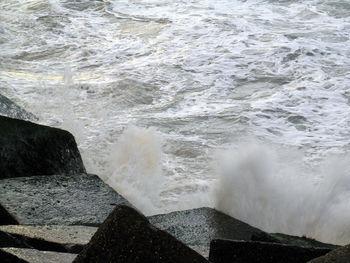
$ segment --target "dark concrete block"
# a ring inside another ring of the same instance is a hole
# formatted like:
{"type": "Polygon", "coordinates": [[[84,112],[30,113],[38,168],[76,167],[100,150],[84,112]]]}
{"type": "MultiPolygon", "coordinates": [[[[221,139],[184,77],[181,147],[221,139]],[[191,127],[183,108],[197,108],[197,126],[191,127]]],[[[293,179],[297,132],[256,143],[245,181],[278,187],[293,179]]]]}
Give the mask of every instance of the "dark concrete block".
{"type": "Polygon", "coordinates": [[[19,239],[18,239],[5,231],[1,231],[0,229],[0,248],[5,247],[9,247],[26,248],[30,248],[30,246],[28,245],[23,241],[19,239]]]}
{"type": "Polygon", "coordinates": [[[130,207],[121,205],[115,208],[98,230],[89,243],[73,262],[76,263],[116,263],[156,263],[160,262],[165,263],[191,263],[208,262],[207,260],[166,232],[158,229],[151,225],[145,217],[134,209],[130,207]]]}
{"type": "Polygon", "coordinates": [[[308,262],[309,263],[349,263],[350,261],[350,245],[346,245],[346,246],[336,249],[323,256],[319,257],[308,262]]]}
{"type": "MultiPolygon", "coordinates": [[[[279,233],[272,233],[268,234],[273,238],[277,240],[278,240],[279,243],[305,247],[322,248],[328,249],[332,250],[340,247],[339,245],[335,245],[321,242],[314,239],[303,236],[302,237],[290,235],[279,233]]],[[[266,241],[264,240],[254,240],[257,241],[266,241]]]]}
{"type": "MultiPolygon", "coordinates": [[[[84,225],[97,226],[102,223],[118,203],[130,205],[130,203],[95,175],[85,174],[73,175],[75,176],[65,175],[39,176],[13,178],[0,180],[0,204],[19,224],[28,225],[84,225]]],[[[7,222],[1,222],[3,225],[7,222]]]]}
{"type": "Polygon", "coordinates": [[[252,234],[251,239],[249,240],[254,241],[266,242],[273,243],[283,243],[276,237],[270,234],[265,232],[260,232],[262,233],[256,233],[252,234]]]}
{"type": "Polygon", "coordinates": [[[28,263],[28,262],[22,259],[21,259],[9,252],[0,248],[0,258],[2,263],[28,263]]]}
{"type": "Polygon", "coordinates": [[[69,132],[62,130],[36,124],[26,121],[8,118],[0,115],[0,179],[27,176],[62,174],[74,174],[86,172],[74,138],[69,132]]]}
{"type": "Polygon", "coordinates": [[[1,201],[0,204],[0,225],[9,224],[18,224],[18,223],[15,217],[8,212],[1,204],[1,201]]]}
{"type": "Polygon", "coordinates": [[[310,260],[325,254],[329,252],[329,249],[311,248],[272,243],[249,241],[244,241],[224,240],[216,239],[211,242],[209,260],[214,263],[291,263],[305,263],[310,260]]]}
{"type": "Polygon", "coordinates": [[[0,258],[2,263],[71,263],[76,256],[75,254],[61,253],[58,252],[40,251],[32,249],[18,248],[0,248],[0,258]]]}
{"type": "Polygon", "coordinates": [[[40,250],[61,252],[74,253],[79,254],[85,245],[87,245],[91,238],[97,230],[97,227],[79,226],[65,226],[53,225],[39,226],[17,225],[5,225],[0,227],[0,247],[5,247],[1,245],[1,233],[5,234],[4,238],[8,236],[11,240],[6,239],[6,247],[18,247],[18,241],[21,241],[31,247],[40,250]]]}
{"type": "Polygon", "coordinates": [[[262,231],[245,223],[213,209],[211,208],[200,208],[188,210],[172,212],[167,214],[157,215],[149,217],[149,222],[161,229],[166,231],[187,245],[191,247],[204,256],[208,258],[209,252],[210,241],[215,238],[226,239],[249,240],[253,234],[259,233],[263,233],[262,231]]]}
{"type": "Polygon", "coordinates": [[[39,119],[36,116],[29,112],[28,112],[9,99],[4,96],[0,94],[0,115],[2,116],[6,116],[12,118],[25,120],[36,121],[39,119]]]}

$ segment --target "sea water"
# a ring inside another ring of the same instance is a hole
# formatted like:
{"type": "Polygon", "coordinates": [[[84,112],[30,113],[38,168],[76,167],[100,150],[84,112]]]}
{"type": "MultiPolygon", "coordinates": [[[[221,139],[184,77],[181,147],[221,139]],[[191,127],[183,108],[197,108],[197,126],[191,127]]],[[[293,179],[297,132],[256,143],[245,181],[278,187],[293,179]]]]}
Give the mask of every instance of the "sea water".
{"type": "Polygon", "coordinates": [[[0,92],[40,118],[40,123],[66,129],[74,134],[88,172],[95,173],[127,198],[147,215],[202,206],[213,207],[266,231],[304,235],[324,241],[340,244],[350,243],[350,168],[349,161],[350,133],[350,2],[346,0],[175,0],[1,0],[0,8],[0,92]]]}

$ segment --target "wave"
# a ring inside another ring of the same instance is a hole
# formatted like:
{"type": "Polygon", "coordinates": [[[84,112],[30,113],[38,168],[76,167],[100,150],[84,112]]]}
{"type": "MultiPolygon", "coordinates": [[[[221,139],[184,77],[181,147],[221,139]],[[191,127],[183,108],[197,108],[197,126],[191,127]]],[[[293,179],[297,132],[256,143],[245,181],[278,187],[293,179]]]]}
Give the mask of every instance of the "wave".
{"type": "Polygon", "coordinates": [[[161,169],[162,142],[154,128],[143,128],[132,126],[125,130],[113,147],[110,163],[111,175],[106,182],[114,188],[125,197],[140,210],[147,214],[152,214],[160,212],[160,193],[164,183],[164,179],[161,169]]]}
{"type": "Polygon", "coordinates": [[[321,241],[343,245],[350,242],[350,207],[348,203],[350,196],[350,167],[346,157],[340,158],[330,158],[324,161],[316,168],[311,168],[303,164],[301,153],[293,150],[279,149],[272,149],[263,145],[243,145],[235,150],[227,151],[221,157],[221,166],[219,178],[217,182],[215,194],[216,202],[216,208],[232,216],[269,232],[280,232],[295,235],[305,235],[321,241]]]}

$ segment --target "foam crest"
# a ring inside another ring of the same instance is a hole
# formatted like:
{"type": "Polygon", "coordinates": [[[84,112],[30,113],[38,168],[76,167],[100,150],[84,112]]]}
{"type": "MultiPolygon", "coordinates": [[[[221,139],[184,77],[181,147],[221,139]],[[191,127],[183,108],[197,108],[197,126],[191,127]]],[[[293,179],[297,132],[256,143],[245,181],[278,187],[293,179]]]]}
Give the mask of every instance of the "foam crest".
{"type": "Polygon", "coordinates": [[[295,235],[305,235],[326,242],[345,244],[350,242],[350,224],[348,220],[350,213],[348,202],[350,195],[350,181],[349,164],[343,159],[339,158],[325,161],[317,168],[310,169],[302,165],[302,155],[285,149],[270,149],[265,146],[242,146],[235,150],[227,152],[221,157],[221,166],[220,177],[217,183],[215,195],[217,209],[227,213],[239,219],[269,232],[280,232],[295,235]]]}
{"type": "Polygon", "coordinates": [[[126,129],[113,147],[110,164],[111,166],[112,175],[108,178],[107,183],[128,199],[129,201],[146,214],[152,214],[160,211],[160,192],[164,182],[161,166],[162,146],[162,141],[154,128],[141,128],[133,126],[126,129]]]}

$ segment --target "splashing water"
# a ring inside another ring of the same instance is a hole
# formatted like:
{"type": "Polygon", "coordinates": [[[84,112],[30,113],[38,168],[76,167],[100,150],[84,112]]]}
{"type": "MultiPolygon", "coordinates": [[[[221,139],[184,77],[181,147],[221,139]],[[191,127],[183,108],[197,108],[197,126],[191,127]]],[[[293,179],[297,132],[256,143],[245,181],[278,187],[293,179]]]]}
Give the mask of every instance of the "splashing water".
{"type": "Polygon", "coordinates": [[[120,193],[126,197],[130,202],[143,211],[148,214],[156,213],[160,211],[160,192],[163,186],[164,182],[161,169],[161,157],[162,153],[161,148],[162,143],[154,128],[150,128],[128,127],[119,138],[117,143],[113,147],[114,149],[111,155],[111,175],[106,182],[116,189],[120,193]]]}
{"type": "Polygon", "coordinates": [[[220,210],[257,227],[269,232],[278,232],[296,235],[305,235],[326,242],[335,243],[344,245],[350,242],[350,222],[346,219],[350,218],[350,208],[348,200],[350,199],[350,167],[345,158],[324,162],[318,169],[311,169],[302,165],[300,153],[284,149],[270,149],[265,146],[249,146],[245,145],[234,151],[229,151],[222,155],[220,177],[217,182],[215,195],[216,201],[216,207],[220,210]]]}
{"type": "Polygon", "coordinates": [[[183,186],[177,182],[176,177],[169,176],[165,176],[162,165],[164,157],[163,149],[163,145],[166,144],[159,133],[155,128],[143,128],[135,126],[131,126],[123,131],[116,144],[111,147],[111,153],[109,161],[110,171],[110,176],[103,179],[112,187],[127,198],[130,202],[147,215],[151,215],[173,211],[195,208],[203,206],[213,206],[213,202],[208,194],[210,187],[207,182],[197,182],[196,191],[187,191],[181,192],[181,195],[176,195],[176,201],[173,203],[169,195],[177,189],[181,191],[183,186]]]}
{"type": "Polygon", "coordinates": [[[332,154],[345,154],[349,152],[350,120],[349,66],[350,4],[343,0],[307,0],[303,1],[245,0],[138,1],[100,0],[79,1],[61,0],[0,0],[0,92],[40,118],[42,124],[68,129],[75,135],[87,170],[100,176],[147,214],[204,206],[214,206],[215,199],[220,209],[266,230],[305,234],[338,243],[349,241],[348,222],[348,166],[345,161],[319,161],[332,154]],[[250,136],[285,147],[302,148],[302,154],[254,147],[225,155],[230,161],[221,166],[218,194],[211,194],[216,174],[210,165],[215,151],[230,147],[230,140],[239,141],[250,136]],[[151,129],[134,127],[125,130],[130,124],[151,129]]]}

